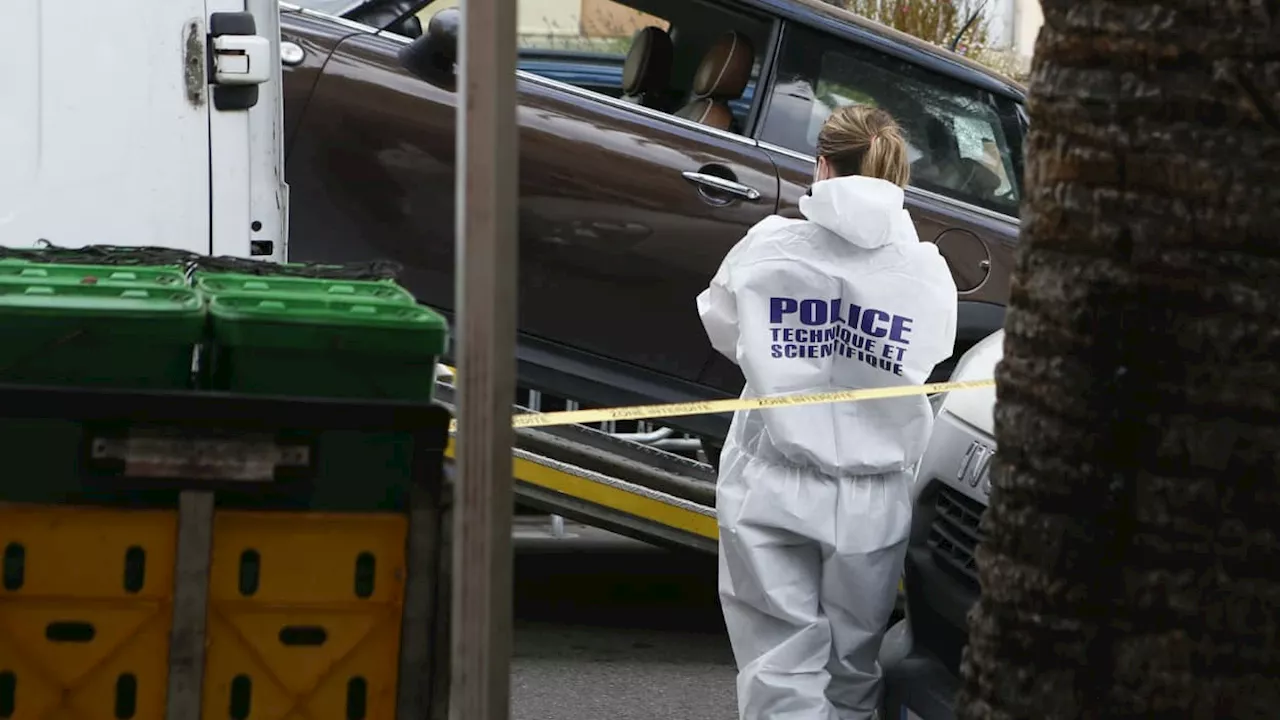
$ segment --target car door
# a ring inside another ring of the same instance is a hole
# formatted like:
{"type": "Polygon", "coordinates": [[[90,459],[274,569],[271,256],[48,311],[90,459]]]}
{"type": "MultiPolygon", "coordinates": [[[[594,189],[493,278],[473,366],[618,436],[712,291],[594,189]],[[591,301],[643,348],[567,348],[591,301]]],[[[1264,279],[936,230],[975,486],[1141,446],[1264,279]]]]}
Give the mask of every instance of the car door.
{"type": "MultiPolygon", "coordinates": [[[[520,276],[518,328],[522,336],[609,362],[694,381],[705,363],[707,344],[693,303],[730,247],[755,223],[776,209],[777,178],[773,163],[754,141],[522,72],[518,77],[520,142],[520,276]],[[739,184],[750,199],[714,189],[717,179],[739,184]]],[[[423,302],[451,313],[454,302],[454,77],[420,80],[401,67],[396,55],[407,41],[386,35],[358,34],[344,40],[324,67],[296,133],[287,171],[294,198],[290,255],[293,260],[340,262],[388,258],[404,264],[403,281],[423,302]]]]}
{"type": "MultiPolygon", "coordinates": [[[[400,281],[422,302],[451,315],[454,305],[454,213],[455,99],[453,75],[433,83],[415,77],[401,66],[396,55],[406,43],[366,28],[341,40],[318,72],[305,111],[297,120],[286,170],[291,196],[289,260],[337,263],[388,260],[401,264],[400,281]]],[[[335,27],[349,23],[332,20],[335,27]]]]}
{"type": "Polygon", "coordinates": [[[349,23],[304,9],[282,6],[280,14],[281,34],[282,87],[284,110],[284,146],[288,152],[315,85],[332,52],[341,40],[354,34],[367,32],[367,28],[355,23],[349,23]]]}
{"type": "Polygon", "coordinates": [[[572,339],[573,347],[687,380],[696,380],[705,362],[707,342],[693,302],[714,274],[723,257],[751,226],[775,211],[777,180],[773,163],[754,141],[541,77],[521,75],[521,330],[544,339],[572,339]],[[718,180],[737,186],[739,195],[717,189],[718,180]]]}
{"type": "Polygon", "coordinates": [[[957,287],[964,299],[1003,304],[1007,297],[1007,246],[1016,237],[1021,186],[1020,132],[1014,103],[980,87],[907,62],[866,45],[791,23],[785,29],[773,87],[760,136],[780,165],[784,208],[804,193],[810,183],[816,135],[826,117],[838,107],[856,103],[879,106],[893,115],[906,134],[911,165],[911,181],[907,201],[922,240],[937,243],[949,262],[957,287]]]}

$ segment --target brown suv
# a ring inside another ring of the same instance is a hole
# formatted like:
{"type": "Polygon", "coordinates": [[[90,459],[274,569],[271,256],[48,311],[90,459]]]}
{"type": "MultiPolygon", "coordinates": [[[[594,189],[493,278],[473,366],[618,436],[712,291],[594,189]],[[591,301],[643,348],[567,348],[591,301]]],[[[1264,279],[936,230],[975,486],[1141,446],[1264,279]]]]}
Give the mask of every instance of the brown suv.
{"type": "MultiPolygon", "coordinates": [[[[957,354],[1002,325],[1021,193],[1022,141],[1027,124],[1022,87],[971,62],[816,0],[563,0],[640,11],[644,20],[628,47],[589,53],[522,46],[518,73],[520,285],[518,360],[521,385],[598,406],[735,396],[743,383],[737,368],[711,350],[693,305],[727,251],[755,223],[773,212],[791,213],[811,182],[816,131],[831,110],[847,103],[873,103],[892,112],[910,136],[914,180],[906,200],[923,241],[936,243],[950,264],[960,293],[957,354]]],[[[291,192],[290,259],[310,261],[397,260],[406,267],[402,280],[424,302],[449,314],[454,304],[456,10],[442,10],[425,32],[418,16],[427,0],[294,0],[311,8],[282,5],[285,72],[287,171],[291,192]]],[[[724,436],[728,416],[685,418],[679,428],[713,438],[724,436]]]]}

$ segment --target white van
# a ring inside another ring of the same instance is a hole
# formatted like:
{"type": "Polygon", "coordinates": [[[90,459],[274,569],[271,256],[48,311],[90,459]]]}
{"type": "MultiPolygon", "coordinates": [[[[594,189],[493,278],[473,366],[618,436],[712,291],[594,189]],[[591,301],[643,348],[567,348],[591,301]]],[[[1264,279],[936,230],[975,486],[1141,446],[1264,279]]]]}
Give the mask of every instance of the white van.
{"type": "Polygon", "coordinates": [[[0,29],[0,239],[0,245],[24,249],[43,241],[66,248],[90,245],[152,246],[278,261],[286,259],[287,190],[284,181],[278,0],[7,0],[0,29]]]}

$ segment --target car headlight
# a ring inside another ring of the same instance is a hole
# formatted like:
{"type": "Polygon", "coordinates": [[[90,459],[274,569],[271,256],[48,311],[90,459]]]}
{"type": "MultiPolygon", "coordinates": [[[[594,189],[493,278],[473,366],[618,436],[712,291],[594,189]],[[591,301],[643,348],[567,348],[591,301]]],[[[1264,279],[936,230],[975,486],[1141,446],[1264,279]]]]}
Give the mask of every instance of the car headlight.
{"type": "MultiPolygon", "coordinates": [[[[935,414],[948,413],[989,436],[994,436],[994,407],[996,399],[994,386],[946,393],[939,404],[935,414]]],[[[951,378],[952,382],[992,379],[996,366],[1002,358],[1003,334],[1002,329],[985,338],[971,348],[961,357],[951,378]]]]}

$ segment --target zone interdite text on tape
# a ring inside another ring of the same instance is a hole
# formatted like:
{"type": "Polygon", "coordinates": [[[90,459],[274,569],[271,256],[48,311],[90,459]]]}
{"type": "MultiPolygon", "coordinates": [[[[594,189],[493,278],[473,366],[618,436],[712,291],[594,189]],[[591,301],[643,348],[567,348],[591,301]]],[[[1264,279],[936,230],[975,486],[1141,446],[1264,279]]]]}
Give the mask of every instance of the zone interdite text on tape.
{"type": "MultiPolygon", "coordinates": [[[[946,382],[928,384],[838,391],[770,397],[729,399],[540,413],[524,413],[513,416],[513,428],[546,427],[623,420],[648,420],[660,418],[726,413],[746,410],[824,404],[904,397],[925,394],[945,393],[991,387],[995,385],[994,379],[946,382]]],[[[456,420],[450,423],[450,432],[456,431],[456,420]]],[[[451,374],[456,374],[453,368],[443,366],[451,374]]]]}

